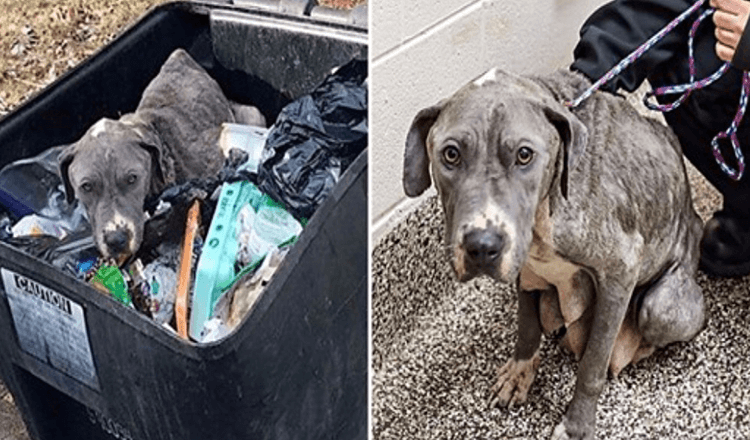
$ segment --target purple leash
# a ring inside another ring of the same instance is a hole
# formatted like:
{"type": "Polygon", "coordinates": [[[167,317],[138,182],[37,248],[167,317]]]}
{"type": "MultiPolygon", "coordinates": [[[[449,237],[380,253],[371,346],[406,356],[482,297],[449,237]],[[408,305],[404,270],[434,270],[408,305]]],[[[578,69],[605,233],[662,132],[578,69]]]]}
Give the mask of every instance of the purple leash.
{"type": "MultiPolygon", "coordinates": [[[[712,13],[714,9],[710,9],[703,12],[693,24],[689,34],[689,66],[690,78],[689,83],[678,85],[661,87],[647,93],[644,99],[644,103],[649,109],[665,112],[672,111],[688,98],[693,91],[704,88],[716,81],[729,69],[731,63],[724,63],[714,74],[695,82],[695,63],[693,45],[694,37],[701,22],[712,13]],[[662,105],[651,103],[648,99],[652,96],[672,94],[683,93],[678,99],[671,103],[662,105]]],[[[735,181],[740,180],[744,172],[744,157],[739,145],[739,141],[736,133],[745,112],[750,91],[750,73],[744,71],[743,78],[743,85],[737,112],[729,128],[715,136],[711,142],[712,150],[715,158],[722,171],[735,181]],[[737,169],[732,169],[726,162],[719,148],[718,140],[726,137],[730,138],[737,163],[737,169]]],[[[575,108],[596,91],[630,65],[688,17],[702,6],[705,0],[699,0],[657,33],[618,63],[575,100],[563,102],[568,107],[575,108]]]]}

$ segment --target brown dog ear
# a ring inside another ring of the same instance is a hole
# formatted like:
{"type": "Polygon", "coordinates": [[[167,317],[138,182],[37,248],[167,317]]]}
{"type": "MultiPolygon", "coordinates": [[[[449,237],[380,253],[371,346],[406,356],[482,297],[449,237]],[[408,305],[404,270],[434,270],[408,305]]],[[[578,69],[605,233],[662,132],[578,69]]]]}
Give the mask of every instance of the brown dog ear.
{"type": "Polygon", "coordinates": [[[438,117],[442,109],[442,104],[422,109],[415,117],[412,123],[407,136],[404,156],[403,177],[403,187],[407,196],[412,197],[416,197],[423,193],[430,186],[431,182],[429,170],[429,160],[426,147],[426,140],[430,129],[438,117]]]}
{"type": "Polygon", "coordinates": [[[564,198],[568,199],[569,174],[570,170],[574,169],[582,155],[584,154],[588,140],[588,130],[580,120],[568,110],[560,106],[551,107],[545,107],[544,112],[546,117],[555,127],[560,137],[562,146],[561,153],[563,156],[561,161],[560,180],[560,186],[561,192],[564,198]]]}
{"type": "Polygon", "coordinates": [[[67,203],[72,203],[75,199],[75,193],[69,178],[69,172],[68,174],[69,167],[75,156],[77,151],[77,143],[74,143],[63,149],[58,156],[58,167],[60,176],[63,183],[67,203]]]}

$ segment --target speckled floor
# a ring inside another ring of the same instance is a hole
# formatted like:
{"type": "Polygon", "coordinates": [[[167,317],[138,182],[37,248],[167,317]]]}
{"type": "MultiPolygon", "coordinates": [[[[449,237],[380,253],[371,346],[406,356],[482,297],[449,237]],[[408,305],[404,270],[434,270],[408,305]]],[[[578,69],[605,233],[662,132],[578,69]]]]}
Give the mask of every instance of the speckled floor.
{"type": "MultiPolygon", "coordinates": [[[[542,342],[542,363],[525,405],[508,409],[489,408],[489,390],[495,379],[495,370],[511,356],[515,337],[515,299],[510,287],[484,278],[461,284],[453,276],[442,245],[443,222],[437,200],[433,197],[377,242],[373,254],[372,326],[373,330],[373,439],[546,439],[560,420],[573,393],[577,364],[552,340],[542,342]]],[[[750,279],[712,279],[700,273],[699,280],[707,300],[709,319],[706,329],[690,342],[670,345],[640,363],[629,366],[616,378],[610,378],[600,399],[597,417],[597,439],[733,439],[750,438],[750,279]]],[[[720,198],[693,168],[689,170],[696,209],[705,221],[720,205],[720,198]]]]}

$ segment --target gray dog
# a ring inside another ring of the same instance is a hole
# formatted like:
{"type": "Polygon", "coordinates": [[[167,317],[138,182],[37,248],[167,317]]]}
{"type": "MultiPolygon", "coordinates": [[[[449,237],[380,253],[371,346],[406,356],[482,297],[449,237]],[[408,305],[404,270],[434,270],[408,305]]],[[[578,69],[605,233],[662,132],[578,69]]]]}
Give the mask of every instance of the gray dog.
{"type": "Polygon", "coordinates": [[[493,69],[447,99],[417,113],[407,137],[403,181],[406,194],[415,197],[431,186],[430,169],[444,210],[446,226],[445,239],[454,270],[461,281],[484,274],[504,282],[518,282],[518,336],[513,357],[500,370],[492,393],[494,406],[524,402],[538,366],[541,332],[563,334],[563,344],[581,359],[574,396],[561,423],[553,430],[553,439],[591,439],[595,437],[596,405],[610,369],[615,375],[626,365],[649,355],[656,348],[693,338],[704,326],[704,297],[694,278],[697,268],[701,222],[693,209],[680,148],[671,131],[657,122],[639,115],[624,99],[598,92],[572,112],[559,103],[577,96],[591,84],[579,74],[561,70],[545,77],[520,77],[493,69]]]}
{"type": "Polygon", "coordinates": [[[143,207],[147,195],[159,193],[165,186],[178,181],[214,175],[222,168],[224,157],[218,143],[222,123],[238,120],[255,125],[265,125],[262,114],[254,107],[236,105],[229,102],[216,82],[181,48],[170,55],[158,74],[147,87],[135,112],[122,116],[119,120],[101,119],[88,130],[82,138],[62,152],[59,159],[60,172],[69,202],[78,197],[86,208],[98,249],[104,258],[113,259],[120,265],[137,251],[141,243],[145,218],[143,207]]]}

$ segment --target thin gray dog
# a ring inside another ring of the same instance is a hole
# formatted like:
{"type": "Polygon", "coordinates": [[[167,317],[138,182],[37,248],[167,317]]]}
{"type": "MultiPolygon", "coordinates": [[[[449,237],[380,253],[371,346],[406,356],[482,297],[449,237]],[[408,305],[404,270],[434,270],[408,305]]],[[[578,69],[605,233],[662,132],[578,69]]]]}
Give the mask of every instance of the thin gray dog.
{"type": "Polygon", "coordinates": [[[215,175],[223,165],[224,157],[218,143],[222,123],[239,121],[255,125],[265,125],[263,115],[254,107],[230,103],[218,85],[199,64],[181,48],[170,55],[158,74],[147,87],[135,112],[124,115],[117,120],[103,118],[93,125],[81,139],[63,151],[59,157],[60,171],[69,203],[76,197],[85,205],[98,249],[105,259],[112,259],[121,264],[137,251],[141,244],[145,219],[144,202],[148,194],[156,194],[169,184],[188,179],[215,175]]]}
{"type": "Polygon", "coordinates": [[[415,198],[431,185],[430,169],[444,210],[448,253],[457,276],[462,282],[483,274],[507,283],[518,282],[518,336],[513,357],[499,370],[497,382],[492,391],[492,405],[505,405],[524,402],[540,362],[539,351],[541,332],[563,334],[562,343],[580,359],[574,396],[561,423],[553,430],[552,439],[591,439],[595,437],[596,405],[610,369],[616,375],[624,366],[650,355],[654,349],[678,341],[691,340],[703,327],[705,319],[703,295],[695,280],[702,223],[693,209],[680,147],[671,130],[653,120],[640,116],[624,99],[598,92],[572,112],[560,103],[575,98],[591,84],[583,76],[563,70],[544,77],[520,77],[493,69],[437,105],[421,110],[413,121],[406,142],[403,184],[406,194],[415,198]]]}

